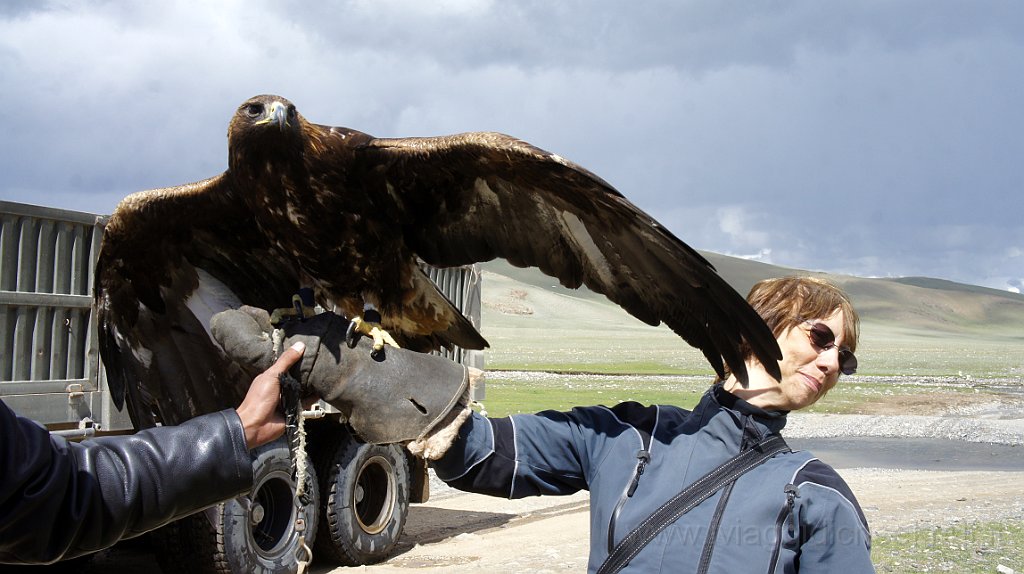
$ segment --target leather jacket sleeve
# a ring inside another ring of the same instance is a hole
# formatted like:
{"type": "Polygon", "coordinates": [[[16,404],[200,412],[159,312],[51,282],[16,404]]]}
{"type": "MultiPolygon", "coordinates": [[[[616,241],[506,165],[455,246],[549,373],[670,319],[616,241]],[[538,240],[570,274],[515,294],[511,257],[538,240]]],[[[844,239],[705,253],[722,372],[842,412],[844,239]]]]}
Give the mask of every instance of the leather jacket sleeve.
{"type": "Polygon", "coordinates": [[[51,434],[38,423],[18,416],[0,401],[0,563],[47,563],[105,548],[124,538],[136,536],[247,490],[252,484],[251,461],[240,420],[233,409],[197,417],[179,426],[148,429],[129,436],[104,437],[75,443],[51,434]]]}

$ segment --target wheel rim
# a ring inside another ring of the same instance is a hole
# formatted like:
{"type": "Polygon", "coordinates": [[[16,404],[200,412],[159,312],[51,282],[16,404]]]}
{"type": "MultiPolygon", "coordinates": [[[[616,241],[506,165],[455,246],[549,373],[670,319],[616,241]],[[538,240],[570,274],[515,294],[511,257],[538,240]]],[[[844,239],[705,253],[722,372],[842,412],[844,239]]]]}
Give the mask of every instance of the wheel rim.
{"type": "Polygon", "coordinates": [[[294,520],[295,509],[292,488],[292,481],[289,473],[279,471],[268,474],[255,488],[251,497],[252,502],[248,512],[248,530],[257,552],[265,556],[274,556],[287,548],[294,520]]]}
{"type": "Polygon", "coordinates": [[[396,488],[394,467],[389,460],[379,455],[375,455],[367,459],[359,468],[353,495],[352,506],[355,510],[354,514],[361,529],[371,535],[379,533],[385,529],[390,522],[394,509],[396,488]]]}

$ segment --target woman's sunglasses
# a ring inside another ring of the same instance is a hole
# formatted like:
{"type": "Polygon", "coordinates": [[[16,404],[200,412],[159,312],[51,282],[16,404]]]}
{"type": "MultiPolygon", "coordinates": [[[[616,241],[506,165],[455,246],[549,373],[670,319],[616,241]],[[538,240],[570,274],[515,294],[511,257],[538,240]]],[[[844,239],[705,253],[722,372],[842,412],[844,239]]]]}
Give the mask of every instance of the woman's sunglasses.
{"type": "MultiPolygon", "coordinates": [[[[810,327],[808,333],[811,343],[816,347],[820,348],[822,352],[829,350],[835,346],[835,336],[832,330],[825,323],[804,320],[810,327]]],[[[843,346],[838,348],[840,370],[842,374],[851,375],[856,372],[858,363],[856,357],[848,347],[843,346]]]]}

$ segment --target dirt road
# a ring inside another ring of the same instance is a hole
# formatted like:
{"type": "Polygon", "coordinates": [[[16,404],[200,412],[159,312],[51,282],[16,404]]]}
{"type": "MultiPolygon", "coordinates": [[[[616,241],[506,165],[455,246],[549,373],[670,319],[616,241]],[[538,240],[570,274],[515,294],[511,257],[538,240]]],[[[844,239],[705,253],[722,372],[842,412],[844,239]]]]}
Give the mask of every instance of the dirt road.
{"type": "MultiPolygon", "coordinates": [[[[586,570],[589,541],[588,510],[589,498],[585,492],[569,497],[542,497],[513,501],[472,494],[461,494],[412,508],[400,553],[385,563],[361,568],[372,572],[406,572],[411,568],[425,572],[581,572],[586,570]]],[[[317,573],[332,572],[339,574],[361,569],[344,569],[316,568],[317,573]]]]}

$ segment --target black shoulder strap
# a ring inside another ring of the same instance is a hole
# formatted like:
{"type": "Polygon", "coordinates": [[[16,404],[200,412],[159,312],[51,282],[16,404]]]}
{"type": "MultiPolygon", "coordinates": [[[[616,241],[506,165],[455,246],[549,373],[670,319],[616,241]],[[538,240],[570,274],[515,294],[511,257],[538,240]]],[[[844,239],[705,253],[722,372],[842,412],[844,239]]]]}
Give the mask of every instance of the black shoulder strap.
{"type": "Polygon", "coordinates": [[[791,451],[780,435],[772,435],[744,451],[692,483],[659,508],[643,521],[616,546],[597,571],[598,574],[615,574],[623,568],[654,538],[668,526],[726,485],[737,480],[744,474],[778,453],[791,451]]]}

